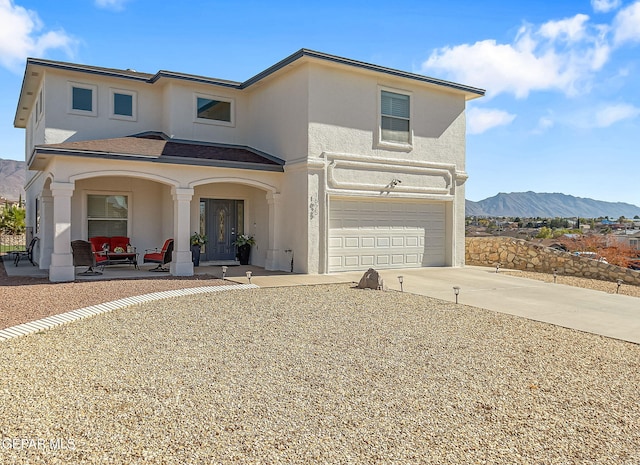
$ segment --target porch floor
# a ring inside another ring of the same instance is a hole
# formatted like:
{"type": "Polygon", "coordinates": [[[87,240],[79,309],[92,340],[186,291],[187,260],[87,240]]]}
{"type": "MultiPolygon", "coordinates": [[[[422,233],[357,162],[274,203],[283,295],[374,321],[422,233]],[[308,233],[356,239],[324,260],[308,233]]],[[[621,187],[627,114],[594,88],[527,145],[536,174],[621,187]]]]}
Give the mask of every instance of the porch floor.
{"type": "MultiPolygon", "coordinates": [[[[78,274],[87,270],[87,266],[76,267],[76,281],[112,280],[123,279],[143,279],[176,278],[168,272],[155,272],[149,271],[157,266],[153,264],[141,264],[137,270],[130,264],[105,266],[104,270],[99,267],[95,268],[103,274],[92,276],[83,276],[78,274]]],[[[16,267],[10,255],[2,255],[7,276],[14,277],[48,278],[48,270],[41,270],[38,266],[34,266],[27,260],[22,259],[16,267]]],[[[235,281],[247,283],[246,272],[251,271],[253,276],[295,275],[296,274],[282,271],[268,271],[263,268],[251,265],[227,265],[226,278],[230,278],[235,281]]],[[[222,278],[222,266],[214,262],[201,262],[199,267],[194,267],[194,275],[222,278]]]]}

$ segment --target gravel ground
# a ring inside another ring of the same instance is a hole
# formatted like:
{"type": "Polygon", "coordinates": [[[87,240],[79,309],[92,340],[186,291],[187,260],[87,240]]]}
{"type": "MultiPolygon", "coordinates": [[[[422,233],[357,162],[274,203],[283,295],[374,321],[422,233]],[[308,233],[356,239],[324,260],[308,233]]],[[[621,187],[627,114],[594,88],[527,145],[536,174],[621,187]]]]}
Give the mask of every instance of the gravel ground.
{"type": "MultiPolygon", "coordinates": [[[[597,290],[609,293],[617,293],[617,283],[608,281],[569,276],[557,275],[557,283],[567,285],[589,289],[597,290]]],[[[546,282],[553,282],[553,275],[544,273],[506,270],[499,270],[502,273],[525,278],[538,280],[546,282]]],[[[619,294],[637,297],[640,297],[640,286],[636,286],[624,284],[619,288],[619,294]]]]}
{"type": "Polygon", "coordinates": [[[212,276],[196,276],[185,278],[135,279],[106,281],[85,281],[53,284],[46,279],[18,277],[8,277],[0,258],[0,329],[85,307],[128,297],[161,291],[206,286],[230,284],[212,276]]]}
{"type": "Polygon", "coordinates": [[[595,464],[638,465],[640,458],[640,346],[515,317],[405,293],[356,290],[347,284],[233,291],[158,301],[109,313],[2,343],[0,352],[0,463],[151,464],[275,463],[488,464],[595,464]]]}

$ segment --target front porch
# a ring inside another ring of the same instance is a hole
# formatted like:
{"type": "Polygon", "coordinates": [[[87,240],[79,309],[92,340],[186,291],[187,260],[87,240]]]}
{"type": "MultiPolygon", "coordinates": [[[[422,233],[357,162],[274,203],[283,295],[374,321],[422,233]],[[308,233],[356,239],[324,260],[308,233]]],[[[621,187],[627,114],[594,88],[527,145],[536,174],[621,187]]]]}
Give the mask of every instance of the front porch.
{"type": "MultiPolygon", "coordinates": [[[[217,278],[222,279],[223,273],[222,265],[216,264],[217,262],[201,262],[199,267],[193,267],[193,274],[188,277],[177,277],[168,272],[153,272],[154,264],[140,264],[137,270],[131,265],[112,265],[97,269],[102,275],[83,276],[79,274],[87,270],[86,266],[74,267],[75,276],[74,281],[96,281],[142,279],[208,279],[217,278]]],[[[287,275],[296,275],[285,271],[270,270],[254,265],[226,265],[225,279],[240,283],[248,283],[247,272],[250,271],[253,277],[287,275]]],[[[49,279],[49,271],[35,266],[26,260],[20,261],[16,267],[9,254],[1,257],[8,277],[24,278],[49,279]]]]}

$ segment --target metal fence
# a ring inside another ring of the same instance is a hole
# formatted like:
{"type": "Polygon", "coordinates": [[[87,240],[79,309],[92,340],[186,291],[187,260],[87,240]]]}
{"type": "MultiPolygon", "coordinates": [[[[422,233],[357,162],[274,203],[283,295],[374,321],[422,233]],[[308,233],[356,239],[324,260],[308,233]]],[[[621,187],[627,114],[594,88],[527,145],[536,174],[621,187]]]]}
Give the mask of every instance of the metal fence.
{"type": "Polygon", "coordinates": [[[25,234],[17,235],[12,235],[0,233],[0,256],[10,252],[18,250],[26,251],[27,242],[31,239],[28,239],[32,234],[30,230],[32,228],[27,228],[29,229],[25,234]]]}

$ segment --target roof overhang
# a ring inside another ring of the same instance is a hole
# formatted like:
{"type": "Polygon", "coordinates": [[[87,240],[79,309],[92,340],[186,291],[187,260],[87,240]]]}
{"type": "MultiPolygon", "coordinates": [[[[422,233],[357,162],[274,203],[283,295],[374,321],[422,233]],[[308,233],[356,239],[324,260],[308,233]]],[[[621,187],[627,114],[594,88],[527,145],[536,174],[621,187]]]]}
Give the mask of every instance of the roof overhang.
{"type": "Polygon", "coordinates": [[[106,159],[199,166],[256,170],[262,171],[283,172],[285,161],[251,147],[172,139],[162,133],[149,132],[128,137],[71,142],[35,146],[28,169],[35,170],[44,169],[52,157],[63,156],[106,159]]]}

